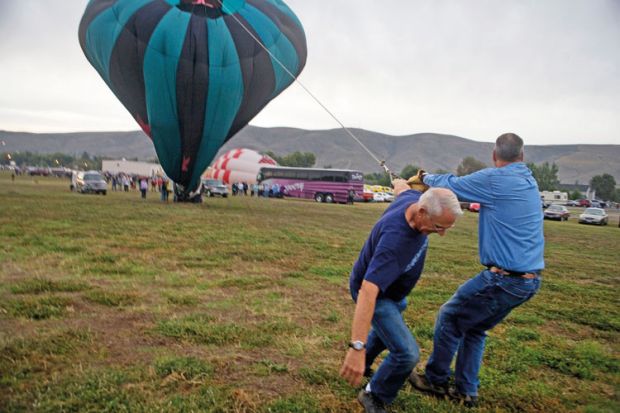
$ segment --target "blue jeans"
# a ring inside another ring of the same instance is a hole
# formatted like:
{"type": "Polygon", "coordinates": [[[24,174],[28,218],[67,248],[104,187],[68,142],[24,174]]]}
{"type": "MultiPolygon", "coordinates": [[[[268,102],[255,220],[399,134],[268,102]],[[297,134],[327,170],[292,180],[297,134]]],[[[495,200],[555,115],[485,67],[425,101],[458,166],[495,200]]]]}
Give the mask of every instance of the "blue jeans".
{"type": "Polygon", "coordinates": [[[366,368],[370,367],[377,356],[385,350],[389,350],[389,355],[383,360],[370,382],[371,392],[386,404],[390,403],[395,399],[398,392],[419,360],[419,348],[411,332],[405,323],[402,314],[407,305],[406,298],[398,302],[388,299],[377,299],[372,322],[372,327],[367,340],[366,361],[366,368]]]}
{"type": "Polygon", "coordinates": [[[433,351],[426,366],[425,376],[433,384],[443,384],[448,382],[450,375],[450,364],[458,350],[455,373],[455,385],[460,393],[473,396],[478,396],[479,381],[478,376],[483,356],[487,331],[503,320],[513,309],[527,301],[536,294],[540,286],[540,278],[528,279],[517,277],[504,276],[486,270],[461,285],[453,296],[440,308],[435,325],[433,351]]]}

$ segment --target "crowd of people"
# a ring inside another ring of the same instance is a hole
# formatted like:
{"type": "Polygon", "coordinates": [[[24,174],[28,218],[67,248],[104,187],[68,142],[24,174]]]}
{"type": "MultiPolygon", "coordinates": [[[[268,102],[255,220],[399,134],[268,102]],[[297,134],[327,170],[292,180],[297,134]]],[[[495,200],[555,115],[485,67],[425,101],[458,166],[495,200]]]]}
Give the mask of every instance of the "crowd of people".
{"type": "MultiPolygon", "coordinates": [[[[174,191],[173,182],[165,177],[157,175],[148,177],[143,175],[123,173],[114,174],[109,172],[104,172],[103,175],[106,180],[111,186],[111,191],[139,191],[142,198],[146,198],[149,192],[159,193],[162,201],[168,201],[170,194],[174,191]]],[[[285,187],[275,184],[271,185],[254,183],[249,185],[247,182],[235,182],[230,185],[232,196],[246,196],[272,198],[283,198],[285,194],[285,187]]],[[[201,188],[201,192],[205,192],[205,188],[201,188]]]]}
{"type": "Polygon", "coordinates": [[[168,201],[170,193],[172,191],[171,182],[166,178],[158,175],[149,177],[142,175],[121,173],[113,174],[109,172],[104,172],[103,174],[108,183],[110,183],[112,191],[122,191],[127,192],[137,190],[139,190],[142,198],[146,199],[147,194],[149,191],[159,193],[162,201],[168,201]]]}
{"type": "Polygon", "coordinates": [[[231,192],[233,196],[251,196],[275,198],[282,198],[285,194],[285,187],[282,185],[273,184],[271,185],[254,183],[250,185],[246,182],[237,182],[231,184],[231,192]]]}

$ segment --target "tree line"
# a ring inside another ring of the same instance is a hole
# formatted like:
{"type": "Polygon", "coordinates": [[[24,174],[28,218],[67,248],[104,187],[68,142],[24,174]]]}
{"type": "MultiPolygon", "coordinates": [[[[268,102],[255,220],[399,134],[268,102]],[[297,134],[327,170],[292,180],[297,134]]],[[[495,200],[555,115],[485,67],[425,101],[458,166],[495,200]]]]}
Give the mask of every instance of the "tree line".
{"type": "Polygon", "coordinates": [[[108,158],[96,156],[92,156],[87,152],[83,152],[79,157],[61,153],[46,154],[27,152],[0,153],[0,163],[8,165],[12,160],[18,166],[29,166],[40,167],[59,168],[64,167],[72,169],[84,169],[101,170],[103,160],[108,158]]]}

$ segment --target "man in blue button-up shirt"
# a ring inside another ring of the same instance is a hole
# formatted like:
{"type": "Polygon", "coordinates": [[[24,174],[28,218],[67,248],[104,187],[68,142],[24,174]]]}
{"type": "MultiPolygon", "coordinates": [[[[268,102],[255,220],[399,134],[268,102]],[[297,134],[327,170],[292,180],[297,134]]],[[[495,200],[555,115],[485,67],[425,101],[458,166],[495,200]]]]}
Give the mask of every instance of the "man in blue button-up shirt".
{"type": "Polygon", "coordinates": [[[515,134],[507,133],[498,137],[493,153],[494,168],[487,168],[463,177],[451,175],[420,174],[423,183],[431,187],[442,187],[451,189],[460,200],[480,203],[479,232],[479,252],[481,263],[488,268],[461,285],[451,299],[442,306],[436,319],[433,351],[426,366],[425,374],[412,373],[410,380],[415,388],[438,395],[447,394],[471,407],[477,403],[479,381],[478,376],[484,350],[486,331],[492,328],[507,316],[511,310],[529,300],[538,290],[540,283],[540,273],[544,266],[543,216],[538,186],[531,172],[523,162],[523,140],[515,134]],[[455,373],[455,388],[448,389],[451,362],[458,351],[455,373]]]}

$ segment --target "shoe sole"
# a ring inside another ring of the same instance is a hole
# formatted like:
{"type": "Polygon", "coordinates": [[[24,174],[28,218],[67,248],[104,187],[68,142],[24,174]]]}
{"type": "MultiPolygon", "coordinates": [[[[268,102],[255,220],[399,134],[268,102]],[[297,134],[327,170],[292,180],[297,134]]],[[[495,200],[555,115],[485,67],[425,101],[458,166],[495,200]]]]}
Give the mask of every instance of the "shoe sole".
{"type": "Polygon", "coordinates": [[[438,392],[428,388],[422,388],[417,386],[414,381],[408,378],[408,380],[410,384],[414,389],[427,395],[430,395],[440,399],[445,399],[447,396],[447,392],[438,392]]]}

